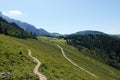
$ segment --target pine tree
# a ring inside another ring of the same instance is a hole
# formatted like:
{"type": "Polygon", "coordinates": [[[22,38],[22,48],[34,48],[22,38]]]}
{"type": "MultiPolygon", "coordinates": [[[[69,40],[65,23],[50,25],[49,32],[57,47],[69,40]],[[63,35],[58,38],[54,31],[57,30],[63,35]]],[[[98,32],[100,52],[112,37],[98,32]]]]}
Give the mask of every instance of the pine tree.
{"type": "Polygon", "coordinates": [[[0,33],[2,33],[2,27],[0,22],[0,33]]]}
{"type": "Polygon", "coordinates": [[[8,35],[7,29],[4,29],[4,34],[7,35],[8,35]]]}

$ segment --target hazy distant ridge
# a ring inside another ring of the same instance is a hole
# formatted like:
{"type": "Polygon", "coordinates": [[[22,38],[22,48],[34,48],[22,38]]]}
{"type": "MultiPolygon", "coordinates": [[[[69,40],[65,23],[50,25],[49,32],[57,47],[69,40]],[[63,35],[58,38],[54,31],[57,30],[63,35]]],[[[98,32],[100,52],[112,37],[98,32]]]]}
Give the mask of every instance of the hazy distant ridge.
{"type": "Polygon", "coordinates": [[[50,36],[52,34],[43,29],[38,29],[34,26],[30,24],[25,22],[21,22],[21,21],[10,18],[2,14],[2,12],[0,12],[0,16],[6,20],[7,21],[11,23],[14,22],[15,23],[26,31],[30,33],[31,33],[41,36],[41,35],[45,35],[50,36]]]}

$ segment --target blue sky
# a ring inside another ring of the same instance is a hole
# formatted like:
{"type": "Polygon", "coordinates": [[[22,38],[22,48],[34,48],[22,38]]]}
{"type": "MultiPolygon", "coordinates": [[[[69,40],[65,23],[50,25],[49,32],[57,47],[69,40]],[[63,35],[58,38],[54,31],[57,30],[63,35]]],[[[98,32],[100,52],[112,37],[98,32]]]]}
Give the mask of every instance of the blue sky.
{"type": "Polygon", "coordinates": [[[116,34],[120,34],[120,0],[0,0],[0,11],[1,11],[6,15],[13,18],[30,23],[38,28],[42,28],[50,32],[56,32],[64,34],[67,33],[73,33],[78,31],[89,30],[95,30],[102,31],[106,33],[116,34]]]}

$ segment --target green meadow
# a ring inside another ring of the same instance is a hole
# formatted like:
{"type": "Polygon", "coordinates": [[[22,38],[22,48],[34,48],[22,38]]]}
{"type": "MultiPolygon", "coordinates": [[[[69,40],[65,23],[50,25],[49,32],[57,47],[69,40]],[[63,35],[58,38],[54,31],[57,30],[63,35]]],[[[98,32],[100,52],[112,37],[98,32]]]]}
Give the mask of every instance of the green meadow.
{"type": "Polygon", "coordinates": [[[28,49],[31,49],[32,53],[33,56],[40,60],[42,64],[39,69],[39,71],[43,73],[47,78],[49,80],[120,80],[120,71],[107,65],[106,64],[96,60],[84,55],[84,53],[87,51],[82,52],[78,51],[78,49],[74,47],[67,44],[65,40],[61,39],[46,37],[38,37],[38,39],[37,40],[33,39],[20,39],[7,36],[3,35],[0,35],[0,72],[7,73],[5,72],[9,72],[12,74],[9,76],[4,77],[0,76],[0,80],[38,80],[37,76],[34,75],[32,71],[33,71],[35,64],[34,64],[32,59],[28,56],[28,49]],[[65,59],[61,53],[61,50],[54,44],[59,44],[64,50],[67,57],[68,57],[74,62],[83,68],[87,70],[92,73],[94,73],[97,77],[95,78],[89,74],[78,68],[65,59]]]}

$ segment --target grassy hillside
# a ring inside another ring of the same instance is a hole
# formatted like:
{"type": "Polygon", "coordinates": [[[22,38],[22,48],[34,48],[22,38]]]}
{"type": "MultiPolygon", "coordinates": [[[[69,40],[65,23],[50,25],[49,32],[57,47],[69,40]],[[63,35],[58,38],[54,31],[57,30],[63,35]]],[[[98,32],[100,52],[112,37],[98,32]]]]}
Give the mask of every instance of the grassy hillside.
{"type": "Polygon", "coordinates": [[[10,73],[10,76],[8,76],[4,77],[0,76],[0,80],[27,80],[31,79],[33,80],[37,79],[35,75],[32,73],[33,67],[34,69],[34,64],[32,62],[31,58],[29,58],[29,56],[27,54],[27,46],[26,46],[23,44],[16,41],[16,38],[8,37],[10,36],[5,36],[0,34],[0,73],[10,73]]]}
{"type": "Polygon", "coordinates": [[[35,64],[33,63],[31,59],[27,54],[27,50],[28,48],[31,49],[33,56],[34,56],[39,59],[42,63],[42,67],[41,65],[40,70],[43,74],[45,74],[48,79],[49,80],[118,80],[120,79],[119,74],[120,76],[120,71],[113,68],[105,64],[88,57],[84,55],[76,49],[76,48],[69,45],[63,40],[61,39],[54,39],[47,37],[39,37],[38,40],[30,39],[19,39],[6,36],[2,35],[0,35],[0,66],[3,66],[1,67],[0,68],[0,72],[11,72],[12,74],[12,76],[3,78],[1,77],[0,76],[0,80],[7,80],[7,78],[9,78],[8,80],[37,80],[37,77],[32,73],[32,69],[33,69],[35,64]],[[70,63],[63,57],[59,48],[55,45],[54,45],[55,43],[59,44],[64,50],[67,56],[80,66],[93,73],[96,74],[97,78],[92,77],[92,76],[85,72],[81,70],[74,66],[70,63]],[[20,55],[20,50],[23,53],[21,54],[20,55]],[[9,54],[9,58],[8,56],[9,54]]]}
{"type": "MultiPolygon", "coordinates": [[[[57,39],[59,40],[54,40],[54,42],[55,42],[63,47],[64,50],[67,56],[80,66],[81,66],[85,69],[97,75],[98,76],[97,80],[102,79],[100,80],[105,80],[103,79],[108,80],[119,80],[120,79],[119,74],[120,76],[120,71],[109,66],[96,60],[91,58],[84,55],[83,56],[84,53],[79,52],[76,48],[67,44],[64,40],[61,40],[57,39]]],[[[88,51],[83,51],[86,52],[88,51]]],[[[85,79],[88,80],[90,79],[85,79]]]]}

